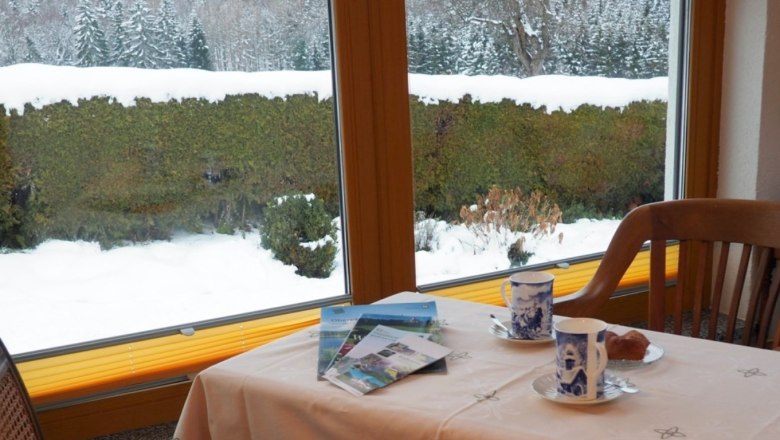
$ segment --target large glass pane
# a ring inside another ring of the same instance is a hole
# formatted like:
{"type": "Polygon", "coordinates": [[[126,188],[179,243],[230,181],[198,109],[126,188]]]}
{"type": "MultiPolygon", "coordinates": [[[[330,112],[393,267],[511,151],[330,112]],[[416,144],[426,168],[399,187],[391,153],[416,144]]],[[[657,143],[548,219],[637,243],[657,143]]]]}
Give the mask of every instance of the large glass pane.
{"type": "Polygon", "coordinates": [[[5,107],[0,120],[0,336],[12,352],[20,353],[281,307],[345,294],[329,42],[327,1],[254,0],[202,1],[162,0],[66,0],[42,2],[21,0],[0,3],[0,103],[5,107]]]}
{"type": "Polygon", "coordinates": [[[450,281],[518,267],[564,261],[604,251],[621,217],[635,205],[664,199],[664,185],[669,73],[670,0],[410,0],[406,4],[415,179],[416,227],[416,265],[418,285],[450,281]]]}

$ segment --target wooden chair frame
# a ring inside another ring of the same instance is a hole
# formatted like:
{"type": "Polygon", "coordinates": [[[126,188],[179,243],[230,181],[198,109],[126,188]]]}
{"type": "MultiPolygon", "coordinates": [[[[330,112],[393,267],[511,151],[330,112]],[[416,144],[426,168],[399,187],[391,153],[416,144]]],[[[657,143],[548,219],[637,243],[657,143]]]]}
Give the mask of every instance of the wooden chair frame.
{"type": "Polygon", "coordinates": [[[649,241],[651,254],[648,301],[648,328],[682,334],[682,315],[689,307],[692,314],[692,336],[767,348],[780,347],[780,325],[771,340],[768,336],[776,316],[780,276],[772,275],[780,256],[780,203],[765,201],[725,199],[686,199],[652,203],[635,208],[625,216],[612,239],[599,267],[590,282],[579,291],[556,299],[555,313],[567,316],[592,316],[598,313],[613,294],[621,278],[642,246],[649,241]],[[666,247],[672,241],[680,245],[676,285],[670,302],[667,294],[666,261],[666,247]],[[727,320],[725,334],[717,332],[719,313],[725,313],[727,320]],[[737,338],[737,322],[746,323],[741,338],[737,338]],[[710,322],[706,331],[700,331],[702,321],[708,317],[710,322]],[[668,315],[674,316],[673,328],[665,325],[668,315]],[[728,296],[731,300],[727,307],[723,302],[728,296]]]}

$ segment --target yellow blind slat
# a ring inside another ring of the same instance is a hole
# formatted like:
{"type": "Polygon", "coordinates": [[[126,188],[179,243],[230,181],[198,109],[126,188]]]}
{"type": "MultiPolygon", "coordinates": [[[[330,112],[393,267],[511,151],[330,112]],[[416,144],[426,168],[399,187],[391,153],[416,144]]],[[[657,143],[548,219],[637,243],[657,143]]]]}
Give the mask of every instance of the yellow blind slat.
{"type": "MultiPolygon", "coordinates": [[[[507,278],[499,278],[427,292],[425,293],[496,305],[505,305],[500,295],[500,285],[507,278]]],[[[554,296],[557,297],[573,293],[585,286],[589,282],[602,260],[594,260],[573,264],[566,268],[552,268],[544,271],[555,274],[554,289],[554,296]]],[[[618,286],[619,290],[648,284],[649,265],[650,263],[649,250],[642,250],[637,256],[622,278],[618,286]]],[[[667,247],[666,271],[667,279],[676,278],[677,270],[678,245],[667,247]]]]}
{"type": "Polygon", "coordinates": [[[163,379],[190,374],[214,363],[261,345],[319,322],[319,309],[282,315],[200,330],[191,336],[177,335],[167,336],[19,363],[18,367],[33,401],[37,405],[69,399],[163,379]]]}

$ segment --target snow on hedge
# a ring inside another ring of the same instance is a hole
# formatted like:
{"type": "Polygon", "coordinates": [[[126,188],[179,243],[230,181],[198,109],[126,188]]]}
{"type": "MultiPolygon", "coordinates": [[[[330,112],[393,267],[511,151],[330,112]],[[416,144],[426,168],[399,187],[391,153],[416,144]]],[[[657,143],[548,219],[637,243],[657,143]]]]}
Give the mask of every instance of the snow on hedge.
{"type": "MultiPolygon", "coordinates": [[[[125,106],[133,106],[137,98],[147,98],[154,102],[178,101],[189,98],[199,98],[214,102],[222,101],[226,96],[256,93],[269,98],[283,98],[290,95],[309,94],[323,100],[332,97],[332,82],[329,71],[216,72],[193,69],[169,69],[157,70],[122,67],[81,67],[32,64],[18,64],[0,67],[0,101],[9,113],[12,109],[22,114],[26,103],[38,109],[63,100],[77,106],[79,99],[89,99],[93,97],[108,97],[125,106]]],[[[549,75],[526,78],[502,76],[429,75],[409,74],[409,92],[428,104],[443,101],[456,102],[468,94],[472,100],[487,103],[510,99],[519,105],[528,104],[535,108],[545,107],[548,112],[559,110],[568,112],[584,104],[621,108],[634,101],[667,101],[668,81],[666,77],[636,80],[615,78],[549,75]]]]}

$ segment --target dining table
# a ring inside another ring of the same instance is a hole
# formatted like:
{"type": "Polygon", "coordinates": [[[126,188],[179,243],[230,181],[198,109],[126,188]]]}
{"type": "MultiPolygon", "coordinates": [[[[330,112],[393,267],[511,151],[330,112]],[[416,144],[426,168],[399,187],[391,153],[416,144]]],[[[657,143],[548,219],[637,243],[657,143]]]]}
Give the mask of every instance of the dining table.
{"type": "MultiPolygon", "coordinates": [[[[204,369],[194,378],[173,437],[178,440],[223,439],[392,439],[396,440],[431,439],[495,440],[534,439],[780,439],[780,352],[640,329],[651,342],[652,356],[636,362],[610,361],[605,375],[638,390],[635,394],[613,389],[597,400],[584,401],[561,398],[555,391],[555,341],[516,341],[497,331],[490,314],[504,321],[510,320],[508,308],[415,292],[400,292],[379,302],[435,301],[445,346],[452,350],[446,358],[446,372],[413,374],[362,396],[353,395],[325,380],[317,379],[319,325],[312,326],[204,369]]],[[[620,335],[631,328],[612,324],[609,329],[620,335]]]]}

